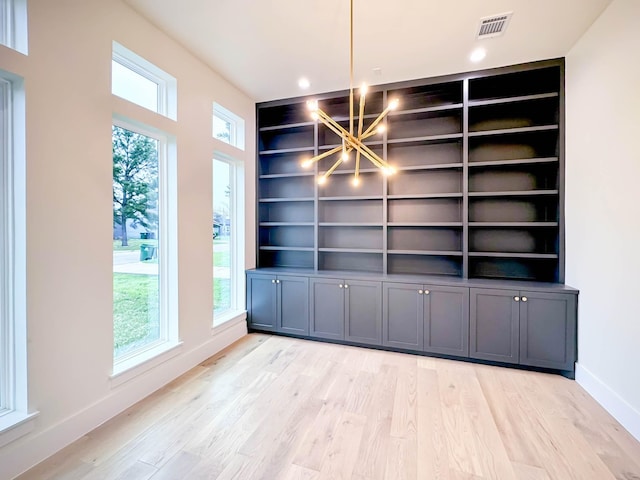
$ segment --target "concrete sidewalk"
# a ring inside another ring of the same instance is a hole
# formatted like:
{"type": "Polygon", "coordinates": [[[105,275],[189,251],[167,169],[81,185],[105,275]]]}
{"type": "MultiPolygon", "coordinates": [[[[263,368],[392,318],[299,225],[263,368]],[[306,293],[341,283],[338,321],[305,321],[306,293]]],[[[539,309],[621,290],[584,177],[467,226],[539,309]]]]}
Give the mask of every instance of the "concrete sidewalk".
{"type": "MultiPolygon", "coordinates": [[[[137,251],[113,251],[113,272],[116,273],[141,274],[150,275],[158,275],[158,264],[151,262],[141,262],[139,259],[141,254],[137,251]]],[[[230,271],[229,267],[220,267],[218,266],[213,268],[213,276],[216,278],[230,278],[230,271]]]]}

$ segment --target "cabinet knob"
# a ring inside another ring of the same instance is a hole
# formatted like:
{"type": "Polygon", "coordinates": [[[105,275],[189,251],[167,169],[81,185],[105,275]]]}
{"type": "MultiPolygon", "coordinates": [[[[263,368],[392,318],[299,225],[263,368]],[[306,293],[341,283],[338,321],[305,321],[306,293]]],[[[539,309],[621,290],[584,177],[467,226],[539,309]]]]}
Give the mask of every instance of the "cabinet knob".
{"type": "Polygon", "coordinates": [[[343,288],[343,284],[339,284],[339,288],[343,288]]]}
{"type": "Polygon", "coordinates": [[[348,284],[345,284],[344,287],[345,289],[349,288],[348,284]]]}
{"type": "Polygon", "coordinates": [[[428,290],[424,290],[424,294],[427,295],[431,294],[430,293],[430,291],[428,290]]]}
{"type": "Polygon", "coordinates": [[[280,280],[276,280],[276,283],[279,284],[280,284],[280,280]]]}
{"type": "Polygon", "coordinates": [[[424,293],[423,290],[418,290],[419,295],[420,294],[423,294],[424,293]]]}
{"type": "Polygon", "coordinates": [[[272,284],[275,284],[276,282],[276,280],[274,279],[272,279],[272,284]]]}
{"type": "Polygon", "coordinates": [[[520,301],[520,297],[519,296],[515,296],[513,297],[514,301],[518,302],[520,301]]]}
{"type": "Polygon", "coordinates": [[[523,296],[521,300],[523,301],[521,302],[527,302],[527,300],[528,300],[526,296],[523,296]]]}

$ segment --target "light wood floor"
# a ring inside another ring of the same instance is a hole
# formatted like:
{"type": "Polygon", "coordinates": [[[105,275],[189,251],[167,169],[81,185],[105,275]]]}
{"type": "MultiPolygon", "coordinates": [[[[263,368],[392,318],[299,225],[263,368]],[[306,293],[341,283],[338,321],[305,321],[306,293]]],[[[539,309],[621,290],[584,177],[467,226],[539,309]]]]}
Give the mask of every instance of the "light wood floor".
{"type": "Polygon", "coordinates": [[[329,479],[420,479],[579,480],[640,479],[640,445],[576,383],[559,376],[271,336],[252,334],[194,369],[25,474],[19,479],[227,479],[306,480],[329,479]]]}

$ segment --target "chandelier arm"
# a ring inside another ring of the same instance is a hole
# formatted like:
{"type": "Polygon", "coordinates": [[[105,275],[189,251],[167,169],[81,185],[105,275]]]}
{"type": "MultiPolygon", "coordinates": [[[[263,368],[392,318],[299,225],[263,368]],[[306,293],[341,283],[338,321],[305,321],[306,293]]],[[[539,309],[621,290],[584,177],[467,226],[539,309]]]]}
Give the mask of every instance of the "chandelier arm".
{"type": "Polygon", "coordinates": [[[337,168],[342,162],[342,160],[340,157],[332,166],[329,170],[322,175],[325,179],[329,177],[337,168]]]}
{"type": "MultiPolygon", "coordinates": [[[[358,139],[362,138],[362,132],[363,126],[365,105],[366,99],[366,95],[362,92],[360,98],[360,103],[358,125],[358,139]]],[[[357,181],[359,174],[360,156],[361,152],[357,150],[356,156],[355,169],[355,173],[354,177],[357,181]]]]}
{"type": "Polygon", "coordinates": [[[363,155],[367,156],[370,160],[373,156],[381,166],[381,168],[392,168],[386,161],[381,158],[359,140],[355,138],[352,139],[354,140],[349,142],[357,149],[361,149],[363,155]]]}
{"type": "Polygon", "coordinates": [[[311,164],[315,163],[341,150],[343,148],[340,146],[332,149],[328,151],[313,157],[308,161],[312,163],[311,164]]]}
{"type": "Polygon", "coordinates": [[[384,118],[391,110],[392,109],[389,105],[374,121],[369,127],[365,130],[364,135],[366,135],[370,134],[373,130],[384,118]]]}

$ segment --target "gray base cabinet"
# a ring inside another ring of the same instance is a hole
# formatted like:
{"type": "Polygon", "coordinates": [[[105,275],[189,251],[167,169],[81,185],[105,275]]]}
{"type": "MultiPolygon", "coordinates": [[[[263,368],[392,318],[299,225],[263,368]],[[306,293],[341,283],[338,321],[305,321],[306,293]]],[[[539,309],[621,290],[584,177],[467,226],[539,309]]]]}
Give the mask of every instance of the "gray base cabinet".
{"type": "Polygon", "coordinates": [[[513,290],[503,290],[471,288],[470,338],[471,346],[470,356],[473,358],[562,370],[573,370],[576,357],[577,300],[575,295],[513,290]]]}
{"type": "Polygon", "coordinates": [[[276,269],[247,271],[247,296],[248,326],[253,330],[281,333],[409,351],[573,372],[576,360],[577,310],[577,291],[560,285],[510,282],[466,282],[462,285],[440,284],[432,277],[427,279],[434,283],[413,283],[418,277],[381,277],[380,281],[345,277],[330,278],[313,272],[297,274],[276,269]],[[531,288],[508,288],[512,285],[531,288]]]}
{"type": "Polygon", "coordinates": [[[255,329],[303,335],[309,335],[309,306],[308,289],[309,281],[308,277],[281,275],[275,276],[255,275],[247,275],[247,301],[249,314],[249,326],[255,329]]]}
{"type": "Polygon", "coordinates": [[[376,345],[380,345],[382,328],[381,295],[382,289],[381,282],[374,282],[324,278],[322,279],[311,279],[310,288],[311,318],[310,335],[314,337],[376,345]]]}
{"type": "Polygon", "coordinates": [[[414,284],[384,283],[383,310],[384,310],[383,327],[383,345],[391,347],[465,357],[469,356],[469,288],[414,284]]]}

